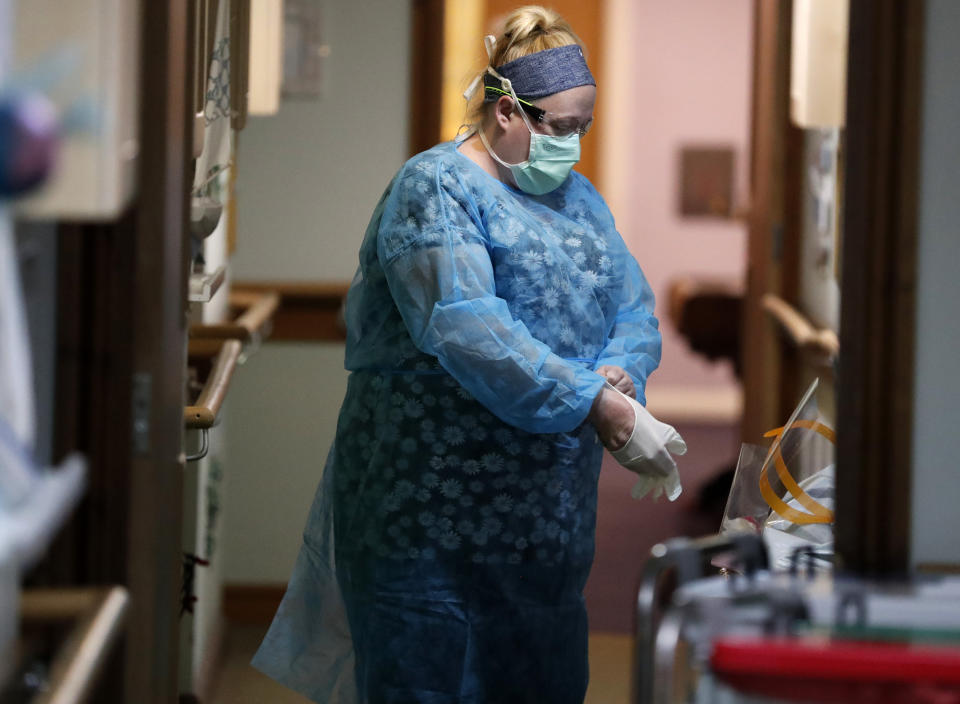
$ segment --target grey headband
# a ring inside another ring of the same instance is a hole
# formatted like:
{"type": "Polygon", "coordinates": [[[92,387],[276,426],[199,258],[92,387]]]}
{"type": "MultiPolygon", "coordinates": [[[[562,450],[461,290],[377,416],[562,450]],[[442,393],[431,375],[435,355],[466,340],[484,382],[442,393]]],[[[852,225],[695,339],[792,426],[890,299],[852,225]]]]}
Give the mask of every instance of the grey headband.
{"type": "MultiPolygon", "coordinates": [[[[528,99],[539,99],[571,88],[587,85],[597,85],[585,61],[581,48],[575,44],[545,50],[521,57],[494,69],[498,74],[510,80],[517,97],[528,99]]],[[[488,73],[484,75],[485,95],[484,102],[493,102],[503,94],[498,91],[486,90],[487,87],[501,89],[500,80],[488,73]]]]}

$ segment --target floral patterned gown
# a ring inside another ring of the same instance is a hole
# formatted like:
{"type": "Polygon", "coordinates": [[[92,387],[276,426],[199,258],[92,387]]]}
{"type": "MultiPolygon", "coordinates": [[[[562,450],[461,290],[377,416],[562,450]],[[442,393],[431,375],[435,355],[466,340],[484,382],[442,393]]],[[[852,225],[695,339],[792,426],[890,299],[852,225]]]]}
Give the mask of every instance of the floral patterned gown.
{"type": "Polygon", "coordinates": [[[592,562],[598,478],[602,452],[595,430],[585,419],[605,380],[593,370],[604,364],[620,365],[633,377],[641,403],[646,379],[660,361],[660,340],[650,287],[616,230],[609,209],[591,184],[575,171],[555,192],[532,197],[491,177],[450,143],[441,144],[409,160],[391,183],[374,212],[360,251],[360,265],[348,295],[346,365],[351,372],[335,439],[304,531],[304,542],[285,597],[253,665],[317,702],[409,703],[582,702],[587,680],[586,650],[587,628],[582,592],[592,562]]]}

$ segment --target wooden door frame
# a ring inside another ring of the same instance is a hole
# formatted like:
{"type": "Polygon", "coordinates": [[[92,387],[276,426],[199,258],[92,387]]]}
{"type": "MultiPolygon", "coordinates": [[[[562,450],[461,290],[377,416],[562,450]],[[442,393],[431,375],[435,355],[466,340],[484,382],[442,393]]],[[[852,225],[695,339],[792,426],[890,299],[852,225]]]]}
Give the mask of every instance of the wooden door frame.
{"type": "Polygon", "coordinates": [[[411,0],[411,50],[409,71],[409,117],[408,154],[412,156],[433,146],[439,142],[441,133],[442,99],[440,88],[443,82],[443,68],[444,0],[411,0]]]}
{"type": "Polygon", "coordinates": [[[131,598],[122,648],[111,654],[92,700],[155,703],[176,701],[178,694],[179,609],[181,578],[181,494],[183,413],[186,366],[187,271],[189,247],[186,241],[193,119],[190,75],[192,23],[188,19],[188,0],[161,0],[141,3],[140,140],[137,193],[130,208],[114,222],[96,224],[60,223],[58,229],[57,375],[53,450],[57,461],[71,451],[81,451],[88,460],[87,491],[77,511],[52,546],[45,560],[28,576],[29,583],[46,586],[125,584],[131,598]]]}
{"type": "Polygon", "coordinates": [[[788,215],[794,215],[787,186],[791,169],[790,159],[796,153],[787,141],[793,130],[789,123],[790,38],[792,3],[754,0],[754,47],[752,84],[750,198],[746,274],[741,341],[743,404],[741,436],[745,442],[757,442],[765,432],[782,421],[784,360],[774,324],[760,303],[766,293],[786,294],[784,286],[795,286],[796,246],[785,246],[797,230],[788,221],[788,215]]]}
{"type": "Polygon", "coordinates": [[[187,240],[193,115],[190,85],[193,25],[188,0],[142,2],[141,61],[141,147],[139,155],[139,193],[137,202],[134,306],[132,411],[127,576],[131,597],[125,671],[125,701],[168,703],[178,699],[179,606],[182,556],[181,535],[183,453],[182,446],[185,391],[189,244],[187,240]]]}
{"type": "Polygon", "coordinates": [[[181,458],[186,360],[188,168],[192,149],[191,33],[188,0],[159,0],[141,3],[140,138],[137,172],[137,193],[129,209],[114,222],[96,224],[60,223],[58,229],[57,373],[54,430],[54,458],[79,450],[88,460],[87,490],[80,506],[43,561],[28,577],[31,584],[50,586],[126,584],[131,596],[122,648],[111,655],[92,700],[155,703],[176,701],[178,693],[179,610],[181,578],[181,458]]]}
{"type": "Polygon", "coordinates": [[[918,173],[922,87],[922,50],[925,9],[923,0],[851,0],[847,108],[847,168],[845,177],[840,336],[841,363],[838,381],[837,510],[835,541],[841,568],[857,574],[873,576],[903,576],[910,570],[911,479],[916,286],[918,173]]]}
{"type": "MultiPolygon", "coordinates": [[[[840,342],[840,367],[837,382],[837,484],[835,537],[839,568],[863,576],[902,576],[909,570],[916,263],[916,237],[922,41],[924,9],[922,0],[906,3],[895,0],[851,0],[845,143],[840,342]]],[[[752,442],[787,417],[792,363],[776,341],[776,333],[759,304],[759,297],[770,291],[795,301],[799,255],[795,246],[799,234],[802,138],[788,120],[791,3],[756,0],[750,227],[743,335],[744,398],[743,440],[752,442]]]]}

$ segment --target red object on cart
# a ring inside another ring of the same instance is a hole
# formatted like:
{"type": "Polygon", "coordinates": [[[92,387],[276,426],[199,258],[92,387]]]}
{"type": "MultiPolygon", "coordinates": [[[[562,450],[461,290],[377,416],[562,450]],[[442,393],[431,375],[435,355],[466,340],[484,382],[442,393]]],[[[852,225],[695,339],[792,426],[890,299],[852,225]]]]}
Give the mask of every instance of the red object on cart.
{"type": "Polygon", "coordinates": [[[818,704],[869,702],[880,704],[960,704],[960,648],[904,643],[883,643],[817,639],[811,637],[789,638],[751,638],[729,637],[715,641],[711,658],[711,669],[719,680],[743,693],[796,702],[814,702],[818,704]]]}

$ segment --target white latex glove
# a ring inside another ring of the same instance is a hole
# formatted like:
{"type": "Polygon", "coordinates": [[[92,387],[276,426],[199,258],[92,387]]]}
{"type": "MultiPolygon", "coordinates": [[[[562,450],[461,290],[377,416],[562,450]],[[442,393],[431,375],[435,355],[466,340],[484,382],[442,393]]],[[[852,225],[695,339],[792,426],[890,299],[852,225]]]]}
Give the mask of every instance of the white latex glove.
{"type": "Polygon", "coordinates": [[[682,491],[678,470],[674,467],[670,472],[667,477],[659,478],[641,475],[631,489],[631,497],[639,500],[650,494],[651,499],[655,500],[665,494],[669,501],[674,501],[681,495],[682,491]]]}
{"type": "Polygon", "coordinates": [[[638,499],[652,492],[652,498],[657,498],[664,493],[670,501],[674,501],[682,491],[676,464],[670,454],[683,455],[687,450],[686,443],[673,427],[656,419],[637,401],[623,394],[633,407],[635,414],[634,428],[630,438],[622,448],[610,451],[613,457],[624,467],[638,474],[640,478],[631,490],[631,497],[638,499]]]}

